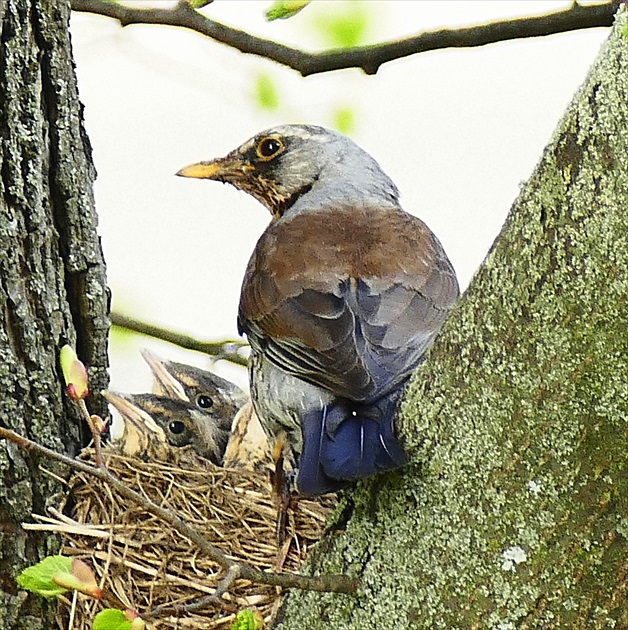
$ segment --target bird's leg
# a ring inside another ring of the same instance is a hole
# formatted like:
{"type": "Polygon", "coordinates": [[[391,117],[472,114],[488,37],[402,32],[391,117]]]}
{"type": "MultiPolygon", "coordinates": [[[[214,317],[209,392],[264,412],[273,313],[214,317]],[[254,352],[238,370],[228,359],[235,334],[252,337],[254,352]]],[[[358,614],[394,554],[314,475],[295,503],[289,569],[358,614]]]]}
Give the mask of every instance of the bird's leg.
{"type": "Polygon", "coordinates": [[[275,462],[275,468],[271,475],[271,482],[273,499],[277,508],[276,537],[278,548],[282,547],[287,535],[288,511],[290,506],[291,494],[291,485],[290,480],[284,469],[284,457],[286,441],[286,437],[285,433],[281,433],[276,440],[273,451],[273,459],[275,462]]]}

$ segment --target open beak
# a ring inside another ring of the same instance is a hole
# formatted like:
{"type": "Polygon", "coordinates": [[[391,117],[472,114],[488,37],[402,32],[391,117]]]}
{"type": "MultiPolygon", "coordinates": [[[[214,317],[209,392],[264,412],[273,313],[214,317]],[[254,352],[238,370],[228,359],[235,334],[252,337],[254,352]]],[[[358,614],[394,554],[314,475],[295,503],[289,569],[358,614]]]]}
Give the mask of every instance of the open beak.
{"type": "Polygon", "coordinates": [[[189,402],[189,399],[182,385],[173,374],[168,371],[167,363],[146,349],[141,349],[142,356],[149,366],[155,380],[153,388],[154,393],[174,399],[189,402]]]}

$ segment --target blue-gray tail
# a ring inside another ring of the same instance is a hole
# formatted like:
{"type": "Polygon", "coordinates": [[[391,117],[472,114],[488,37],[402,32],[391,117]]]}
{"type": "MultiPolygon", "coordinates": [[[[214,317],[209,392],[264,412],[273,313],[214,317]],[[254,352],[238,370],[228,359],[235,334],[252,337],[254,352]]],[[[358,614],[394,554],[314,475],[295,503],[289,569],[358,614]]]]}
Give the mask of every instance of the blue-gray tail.
{"type": "Polygon", "coordinates": [[[303,446],[297,479],[297,486],[300,493],[308,495],[316,495],[338,490],[347,482],[372,476],[379,472],[399,467],[407,462],[407,456],[400,442],[394,433],[393,420],[400,391],[397,390],[369,405],[359,405],[352,401],[340,399],[322,409],[318,408],[307,411],[302,417],[303,426],[303,446]]]}

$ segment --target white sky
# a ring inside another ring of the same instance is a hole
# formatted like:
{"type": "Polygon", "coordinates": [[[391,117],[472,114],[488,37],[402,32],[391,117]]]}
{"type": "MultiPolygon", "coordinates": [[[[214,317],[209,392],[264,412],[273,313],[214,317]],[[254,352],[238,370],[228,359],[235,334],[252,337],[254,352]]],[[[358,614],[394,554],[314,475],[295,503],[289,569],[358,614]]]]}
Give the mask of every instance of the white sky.
{"type": "MultiPolygon", "coordinates": [[[[497,235],[522,182],[526,180],[608,33],[602,28],[468,49],[436,51],[385,64],[374,77],[353,69],[305,78],[286,68],[230,49],[191,32],[166,27],[137,25],[124,28],[107,18],[74,13],[71,26],[81,99],[98,175],[95,193],[114,309],[209,341],[236,337],[237,302],[245,264],[269,218],[266,210],[246,195],[219,183],[176,178],[173,173],[188,163],[222,155],[258,131],[278,123],[303,122],[331,126],[335,109],[350,105],[356,112],[356,127],[351,136],[377,159],[401,190],[403,208],[425,220],[442,241],[465,288],[497,235]],[[252,98],[254,81],[260,72],[269,74],[280,88],[281,106],[277,111],[261,111],[252,98]]],[[[381,1],[367,3],[377,16],[370,39],[375,42],[438,28],[466,25],[566,8],[571,2],[521,1],[381,1]]],[[[340,1],[316,1],[291,20],[266,23],[262,16],[270,1],[218,0],[203,10],[209,17],[278,41],[308,49],[320,49],[321,43],[310,26],[317,14],[336,10],[340,1]]],[[[163,357],[207,366],[205,358],[139,337],[111,342],[112,389],[130,392],[147,391],[151,379],[137,349],[147,346],[163,357]]],[[[219,363],[217,370],[245,384],[245,371],[219,363]]]]}

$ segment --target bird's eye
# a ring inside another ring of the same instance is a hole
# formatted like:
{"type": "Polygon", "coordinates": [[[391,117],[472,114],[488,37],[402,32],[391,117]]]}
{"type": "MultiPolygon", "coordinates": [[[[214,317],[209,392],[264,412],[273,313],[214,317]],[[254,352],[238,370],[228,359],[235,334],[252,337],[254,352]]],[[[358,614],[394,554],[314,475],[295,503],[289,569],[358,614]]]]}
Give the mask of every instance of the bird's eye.
{"type": "Polygon", "coordinates": [[[179,421],[173,421],[169,423],[169,429],[173,434],[178,435],[182,434],[185,430],[185,426],[183,422],[179,421]]]}
{"type": "Polygon", "coordinates": [[[283,151],[284,145],[280,139],[273,137],[266,137],[259,142],[256,149],[257,155],[263,160],[270,160],[283,151]]]}
{"type": "Polygon", "coordinates": [[[210,409],[213,405],[213,399],[209,396],[201,394],[197,396],[196,401],[197,406],[202,409],[210,409]]]}

